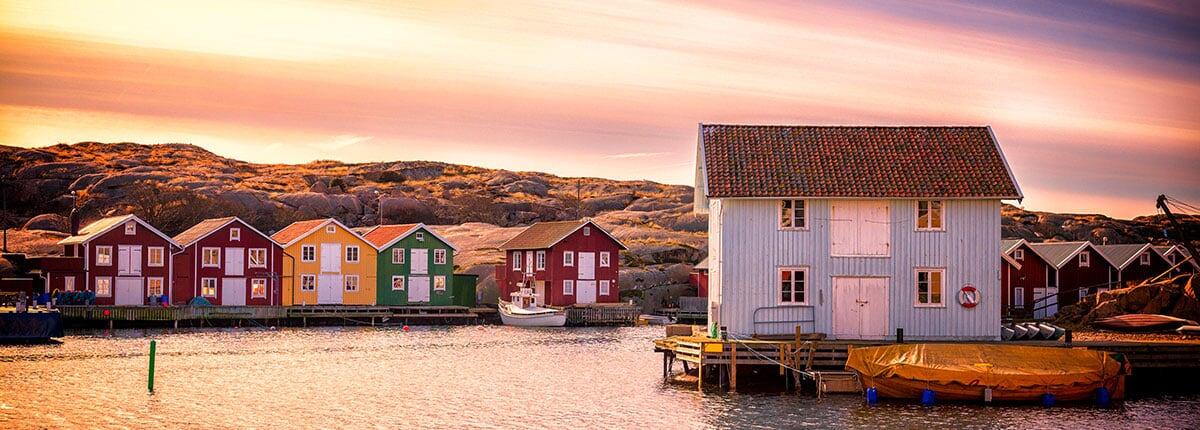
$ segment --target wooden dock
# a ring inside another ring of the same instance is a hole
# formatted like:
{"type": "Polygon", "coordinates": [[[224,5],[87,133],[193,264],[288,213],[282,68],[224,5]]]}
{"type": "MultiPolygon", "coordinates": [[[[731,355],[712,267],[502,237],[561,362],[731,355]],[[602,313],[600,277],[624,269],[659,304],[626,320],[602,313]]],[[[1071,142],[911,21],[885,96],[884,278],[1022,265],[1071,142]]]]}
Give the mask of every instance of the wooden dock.
{"type": "Polygon", "coordinates": [[[304,306],[111,306],[86,305],[82,306],[57,306],[68,325],[106,322],[111,329],[117,321],[137,325],[142,322],[172,322],[177,329],[180,321],[212,325],[223,322],[249,322],[253,324],[294,325],[307,326],[312,319],[321,324],[337,323],[341,325],[367,325],[374,326],[378,324],[398,325],[419,324],[467,324],[480,322],[486,314],[494,314],[494,310],[461,306],[358,306],[350,305],[304,306]]]}
{"type": "Polygon", "coordinates": [[[564,308],[567,314],[567,325],[572,326],[605,325],[635,325],[641,313],[640,307],[633,305],[621,303],[594,303],[590,304],[578,304],[564,308]]]}

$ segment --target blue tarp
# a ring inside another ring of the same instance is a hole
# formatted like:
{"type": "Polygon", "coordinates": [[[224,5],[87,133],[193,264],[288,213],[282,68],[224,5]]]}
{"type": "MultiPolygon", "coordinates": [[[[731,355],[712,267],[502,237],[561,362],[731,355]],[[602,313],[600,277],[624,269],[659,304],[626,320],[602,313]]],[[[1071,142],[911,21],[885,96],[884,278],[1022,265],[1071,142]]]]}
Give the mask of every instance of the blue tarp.
{"type": "Polygon", "coordinates": [[[61,314],[57,312],[33,312],[29,313],[0,313],[0,340],[39,339],[45,339],[64,336],[61,314]]]}

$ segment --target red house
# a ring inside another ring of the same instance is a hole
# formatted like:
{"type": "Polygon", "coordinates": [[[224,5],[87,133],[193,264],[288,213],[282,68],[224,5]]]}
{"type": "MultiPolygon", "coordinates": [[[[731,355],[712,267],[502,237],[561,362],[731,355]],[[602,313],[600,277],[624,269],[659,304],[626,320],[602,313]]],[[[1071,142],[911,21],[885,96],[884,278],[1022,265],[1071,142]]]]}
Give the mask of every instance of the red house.
{"type": "Polygon", "coordinates": [[[282,247],[268,236],[236,217],[204,220],[173,238],[184,249],[173,257],[174,265],[174,282],[170,296],[173,303],[184,304],[200,296],[215,305],[254,306],[282,304],[280,284],[283,254],[282,247]]]}
{"type": "Polygon", "coordinates": [[[172,239],[134,215],[102,218],[59,242],[64,248],[64,257],[79,257],[78,261],[63,259],[63,263],[70,261],[77,262],[78,268],[68,268],[59,273],[47,273],[49,290],[72,291],[92,291],[96,294],[95,305],[143,305],[156,303],[168,290],[172,274],[171,254],[181,248],[172,239]]]}
{"type": "MultiPolygon", "coordinates": [[[[1050,265],[1047,274],[1046,295],[1052,295],[1057,292],[1056,304],[1061,305],[1068,305],[1076,303],[1084,296],[1118,286],[1117,272],[1114,265],[1110,262],[1089,242],[1076,242],[1042,243],[1029,244],[1031,249],[1050,265]]],[[[1045,316],[1051,316],[1056,312],[1057,308],[1047,309],[1045,316]]],[[[1034,317],[1039,317],[1036,312],[1034,317]]]]}
{"type": "MultiPolygon", "coordinates": [[[[1024,240],[1017,240],[1001,240],[1001,263],[1000,267],[1001,291],[1000,295],[1002,315],[1008,316],[1029,314],[1029,310],[1026,306],[1032,301],[1029,297],[1032,293],[1024,281],[1029,277],[1020,272],[1024,265],[1012,257],[1012,251],[1025,244],[1024,240]],[[1014,285],[1016,279],[1023,281],[1018,285],[1014,285]]],[[[1027,251],[1022,250],[1021,254],[1023,258],[1027,251]]]]}
{"type": "Polygon", "coordinates": [[[1184,247],[1177,245],[1171,245],[1167,246],[1156,246],[1154,247],[1173,268],[1174,274],[1185,273],[1195,273],[1200,270],[1200,265],[1194,260],[1189,260],[1185,263],[1181,264],[1184,260],[1188,258],[1188,253],[1184,247]],[[1179,265],[1179,267],[1174,266],[1179,265]]]}
{"type": "Polygon", "coordinates": [[[505,254],[505,265],[496,266],[496,276],[502,299],[507,300],[510,294],[522,286],[532,285],[541,305],[568,306],[578,304],[618,302],[619,252],[627,247],[589,219],[577,221],[543,222],[532,225],[499,247],[505,254]]]}
{"type": "Polygon", "coordinates": [[[709,273],[708,258],[706,258],[694,267],[689,275],[689,285],[693,286],[697,288],[697,297],[708,297],[708,283],[709,273]]]}
{"type": "Polygon", "coordinates": [[[1133,286],[1167,272],[1173,266],[1150,244],[1119,244],[1115,245],[1099,245],[1094,247],[1109,261],[1114,265],[1113,270],[1116,271],[1117,287],[1133,286]]]}

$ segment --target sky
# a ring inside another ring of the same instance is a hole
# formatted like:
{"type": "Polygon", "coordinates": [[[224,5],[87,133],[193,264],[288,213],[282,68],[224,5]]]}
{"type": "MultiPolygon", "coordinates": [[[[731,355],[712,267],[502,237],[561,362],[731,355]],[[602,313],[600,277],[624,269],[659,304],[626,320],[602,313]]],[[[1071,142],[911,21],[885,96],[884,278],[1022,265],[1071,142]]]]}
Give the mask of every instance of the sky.
{"type": "Polygon", "coordinates": [[[354,162],[426,160],[562,175],[694,184],[698,123],[816,125],[991,125],[1025,198],[1019,204],[1029,210],[1101,214],[1122,218],[1155,213],[1154,198],[1161,193],[1194,205],[1200,204],[1200,8],[1185,0],[1041,1],[672,1],[344,1],[0,0],[0,145],[38,147],[83,141],[196,144],[222,156],[258,163],[303,163],[319,159],[354,162]]]}

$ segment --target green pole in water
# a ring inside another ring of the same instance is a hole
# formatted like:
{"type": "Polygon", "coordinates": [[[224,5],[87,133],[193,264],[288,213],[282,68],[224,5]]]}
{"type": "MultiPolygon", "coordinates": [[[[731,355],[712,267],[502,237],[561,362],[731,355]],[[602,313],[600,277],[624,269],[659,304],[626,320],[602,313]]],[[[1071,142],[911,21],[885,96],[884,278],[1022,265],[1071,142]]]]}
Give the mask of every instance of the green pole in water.
{"type": "Polygon", "coordinates": [[[150,344],[149,363],[149,369],[148,386],[149,392],[153,393],[154,389],[154,367],[156,345],[156,341],[151,340],[150,344]]]}

